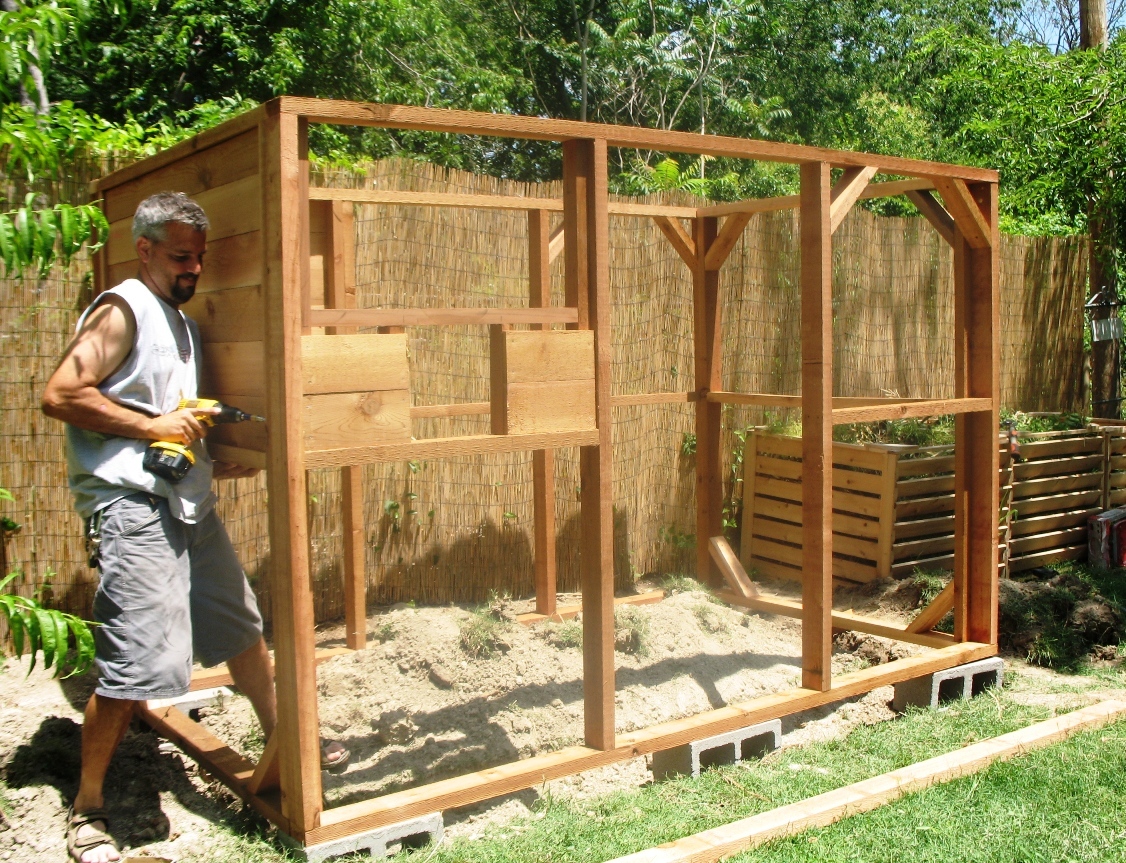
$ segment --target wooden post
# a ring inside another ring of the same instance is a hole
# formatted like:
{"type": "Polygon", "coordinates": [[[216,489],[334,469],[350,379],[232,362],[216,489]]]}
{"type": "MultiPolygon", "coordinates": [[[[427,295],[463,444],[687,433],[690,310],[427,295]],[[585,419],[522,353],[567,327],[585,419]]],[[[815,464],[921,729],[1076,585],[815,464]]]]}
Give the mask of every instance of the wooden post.
{"type": "MultiPolygon", "coordinates": [[[[554,466],[554,450],[534,450],[533,454],[534,550],[536,613],[550,615],[556,611],[556,552],[554,466]]],[[[544,308],[551,305],[550,256],[550,213],[545,210],[528,210],[529,259],[529,307],[544,308]]],[[[532,329],[549,329],[547,324],[534,324],[532,329]]]]}
{"type": "Polygon", "coordinates": [[[895,451],[886,451],[883,480],[883,487],[880,503],[880,521],[878,531],[877,562],[877,578],[890,578],[894,559],[895,528],[897,495],[897,468],[899,456],[895,451]]]}
{"type": "Polygon", "coordinates": [[[316,828],[323,807],[315,666],[314,613],[310,583],[302,415],[302,304],[308,294],[309,266],[307,122],[272,105],[259,130],[263,204],[262,216],[265,302],[266,400],[268,423],[267,477],[278,720],[276,731],[281,772],[282,813],[296,832],[316,828]]]}
{"type": "Polygon", "coordinates": [[[693,220],[695,263],[692,268],[693,282],[693,326],[694,344],[696,464],[696,530],[697,576],[701,582],[715,587],[723,582],[709,552],[709,537],[723,535],[722,500],[721,404],[707,400],[708,392],[722,390],[721,372],[722,354],[722,309],[719,303],[719,270],[706,268],[708,252],[718,235],[718,217],[702,217],[693,220]]]}
{"type": "Polygon", "coordinates": [[[758,432],[753,430],[746,438],[743,461],[743,505],[742,512],[740,558],[745,568],[750,569],[753,550],[754,514],[754,501],[757,467],[758,432]]]}
{"type": "Polygon", "coordinates": [[[594,330],[596,416],[600,444],[580,448],[581,518],[581,541],[580,560],[583,604],[585,737],[587,746],[602,750],[614,748],[614,666],[612,420],[610,396],[611,332],[611,309],[609,293],[607,148],[605,140],[570,140],[563,143],[565,251],[567,296],[579,308],[579,327],[594,330]]]}
{"type": "Polygon", "coordinates": [[[956,214],[954,252],[955,320],[955,395],[960,398],[977,397],[992,398],[992,410],[957,415],[955,430],[955,635],[958,639],[997,644],[998,560],[997,556],[999,452],[997,442],[999,419],[999,238],[996,184],[974,184],[969,190],[989,230],[988,242],[971,245],[956,214]]]}
{"type": "Polygon", "coordinates": [[[826,692],[831,687],[832,537],[832,343],[830,181],[830,166],[826,162],[802,163],[800,200],[801,244],[802,420],[802,562],[803,573],[802,687],[826,692]]]}

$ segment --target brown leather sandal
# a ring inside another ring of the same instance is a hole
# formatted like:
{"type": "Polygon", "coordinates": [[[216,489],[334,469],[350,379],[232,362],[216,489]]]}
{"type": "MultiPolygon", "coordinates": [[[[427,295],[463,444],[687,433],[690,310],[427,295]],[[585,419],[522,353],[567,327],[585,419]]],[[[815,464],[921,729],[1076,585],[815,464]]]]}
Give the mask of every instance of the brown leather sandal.
{"type": "Polygon", "coordinates": [[[321,749],[321,769],[333,773],[342,772],[348,765],[350,758],[350,751],[337,741],[332,741],[324,738],[320,739],[321,749]],[[332,742],[336,742],[341,747],[339,756],[335,759],[330,760],[327,756],[327,748],[332,742]]]}
{"type": "Polygon", "coordinates": [[[115,851],[121,852],[115,841],[109,833],[109,819],[104,809],[99,808],[76,813],[71,805],[67,814],[67,847],[72,860],[82,863],[82,854],[104,845],[110,845],[115,851]],[[82,837],[77,836],[80,827],[96,825],[100,821],[103,829],[94,828],[94,832],[82,837]]]}

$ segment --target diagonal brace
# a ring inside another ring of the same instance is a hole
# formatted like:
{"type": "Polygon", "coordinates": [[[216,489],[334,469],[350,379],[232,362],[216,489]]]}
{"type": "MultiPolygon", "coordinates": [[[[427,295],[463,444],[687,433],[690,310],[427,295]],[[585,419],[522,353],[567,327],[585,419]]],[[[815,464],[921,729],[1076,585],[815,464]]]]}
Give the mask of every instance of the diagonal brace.
{"type": "Polygon", "coordinates": [[[695,268],[697,264],[696,246],[693,240],[688,234],[679,220],[668,216],[653,216],[654,222],[670,242],[687,265],[691,268],[695,268]]]}
{"type": "Polygon", "coordinates": [[[738,212],[730,215],[725,218],[722,228],[713,242],[709,247],[705,257],[704,266],[705,270],[718,270],[722,265],[734,247],[754,212],[738,212]]]}
{"type": "Polygon", "coordinates": [[[830,215],[831,233],[836,231],[848,213],[867,187],[872,177],[876,174],[878,169],[872,166],[850,168],[846,170],[832,189],[830,195],[830,215]]]}
{"type": "Polygon", "coordinates": [[[955,224],[953,219],[939,201],[927,190],[913,190],[906,193],[909,199],[914,203],[921,213],[948,244],[953,245],[955,224]]]}
{"type": "Polygon", "coordinates": [[[990,248],[991,242],[991,230],[985,216],[964,180],[952,178],[933,177],[935,188],[941,195],[946,208],[970,247],[976,249],[990,248]]]}

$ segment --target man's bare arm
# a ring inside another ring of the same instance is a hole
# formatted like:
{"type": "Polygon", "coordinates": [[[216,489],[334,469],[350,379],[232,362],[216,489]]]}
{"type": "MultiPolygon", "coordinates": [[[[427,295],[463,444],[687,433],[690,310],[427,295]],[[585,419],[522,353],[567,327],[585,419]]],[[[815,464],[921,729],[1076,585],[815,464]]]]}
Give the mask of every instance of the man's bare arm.
{"type": "Polygon", "coordinates": [[[107,434],[147,440],[162,440],[189,443],[205,436],[206,429],[195,416],[201,411],[179,410],[157,417],[151,417],[110,400],[98,389],[98,385],[113,373],[129,355],[134,340],[135,322],[132,312],[124,301],[112,295],[91,313],[65,352],[62,360],[47,383],[42,400],[42,409],[47,415],[83,429],[107,434]]]}

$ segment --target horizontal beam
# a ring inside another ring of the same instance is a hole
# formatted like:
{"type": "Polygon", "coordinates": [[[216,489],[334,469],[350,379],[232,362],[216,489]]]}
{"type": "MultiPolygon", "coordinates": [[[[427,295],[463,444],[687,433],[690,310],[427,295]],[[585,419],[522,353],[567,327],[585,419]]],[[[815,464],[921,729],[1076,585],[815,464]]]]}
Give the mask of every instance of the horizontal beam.
{"type": "Polygon", "coordinates": [[[598,446],[598,429],[522,434],[493,435],[489,434],[415,440],[408,442],[373,446],[344,448],[305,452],[305,464],[308,469],[359,465],[369,463],[427,458],[439,458],[523,451],[578,446],[598,446]]]}
{"type": "Polygon", "coordinates": [[[411,419],[451,417],[489,414],[491,410],[491,402],[478,402],[460,403],[437,405],[411,406],[409,413],[411,419]]]}
{"type": "MultiPolygon", "coordinates": [[[[572,604],[568,605],[558,606],[553,614],[544,614],[536,612],[532,612],[516,615],[516,622],[525,625],[532,625],[547,621],[559,621],[576,617],[582,610],[582,604],[572,604]]],[[[665,591],[660,589],[634,595],[614,598],[614,607],[654,604],[662,601],[665,597],[665,591]]]]}
{"type": "Polygon", "coordinates": [[[950,414],[960,414],[993,411],[993,400],[988,398],[957,398],[951,399],[913,401],[899,401],[882,405],[833,408],[832,419],[834,425],[862,422],[870,422],[950,414]]]}
{"type": "MultiPolygon", "coordinates": [[[[229,672],[225,665],[194,671],[189,684],[189,691],[195,691],[223,686],[233,685],[233,681],[229,672]]],[[[315,660],[317,665],[337,656],[350,654],[356,651],[343,647],[317,649],[315,653],[315,660]]]]}
{"type": "Polygon", "coordinates": [[[574,139],[605,140],[608,146],[799,164],[810,162],[827,162],[835,167],[874,166],[883,172],[916,177],[956,177],[971,181],[998,182],[998,173],[993,170],[881,155],[775,142],[645,128],[480,112],[285,96],[266,102],[266,110],[299,115],[313,123],[337,124],[561,142],[574,139]]]}
{"type": "MultiPolygon", "coordinates": [[[[935,648],[943,648],[958,644],[954,637],[941,633],[910,632],[907,627],[848,612],[832,611],[832,626],[836,629],[858,631],[894,640],[935,648]]],[[[721,589],[716,592],[717,597],[730,604],[744,607],[757,611],[800,619],[802,615],[802,601],[759,592],[757,596],[741,596],[733,590],[721,589]]]]}
{"type": "Polygon", "coordinates": [[[548,780],[623,761],[771,719],[789,715],[863,694],[876,688],[914,678],[996,654],[996,646],[969,642],[834,677],[834,687],[826,691],[797,688],[616,736],[616,747],[604,750],[575,746],[451,779],[325,810],[322,814],[320,826],[306,832],[301,838],[307,844],[318,844],[440,810],[454,808],[532,787],[548,780]]]}
{"type": "MultiPolygon", "coordinates": [[[[726,391],[712,391],[707,394],[707,401],[728,404],[738,404],[775,407],[801,407],[803,398],[799,395],[786,395],[767,393],[741,393],[726,391]]],[[[886,406],[911,405],[937,402],[933,399],[925,398],[875,397],[833,397],[833,410],[869,407],[877,408],[886,406]]]]}
{"type": "MultiPolygon", "coordinates": [[[[798,194],[760,199],[752,199],[697,208],[696,212],[697,216],[725,216],[737,213],[751,213],[777,211],[797,208],[800,202],[798,194]]],[[[864,199],[892,197],[918,190],[932,190],[935,184],[929,179],[912,179],[870,184],[860,193],[859,198],[864,199]]]]}
{"type": "Polygon", "coordinates": [[[616,395],[611,396],[611,407],[618,407],[674,403],[685,403],[697,401],[695,392],[659,392],[655,393],[616,395]]]}
{"type": "Polygon", "coordinates": [[[366,327],[391,326],[530,324],[561,324],[578,323],[578,310],[573,307],[545,307],[541,308],[465,308],[431,309],[408,308],[400,309],[313,309],[308,311],[308,325],[314,327],[339,326],[366,327]]]}
{"type": "MultiPolygon", "coordinates": [[[[563,204],[562,199],[472,194],[440,193],[323,187],[310,187],[309,200],[416,206],[433,206],[440,207],[562,212],[563,204]]],[[[696,217],[696,208],[683,206],[640,204],[628,202],[608,202],[608,214],[644,217],[662,216],[667,217],[692,218],[696,217]]]]}

